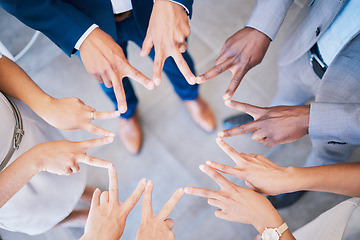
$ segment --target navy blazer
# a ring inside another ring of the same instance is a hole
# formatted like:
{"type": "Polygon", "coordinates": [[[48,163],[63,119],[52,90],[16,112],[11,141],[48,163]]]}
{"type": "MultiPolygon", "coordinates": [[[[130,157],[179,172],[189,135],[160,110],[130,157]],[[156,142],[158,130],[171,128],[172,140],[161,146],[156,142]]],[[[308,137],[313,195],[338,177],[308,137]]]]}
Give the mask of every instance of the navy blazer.
{"type": "MultiPolygon", "coordinates": [[[[69,56],[73,53],[75,44],[90,26],[95,23],[104,31],[107,33],[116,41],[116,30],[112,5],[110,0],[0,0],[0,6],[28,26],[42,32],[44,34],[56,44],[69,56]]],[[[145,35],[146,33],[153,6],[153,0],[132,0],[133,13],[140,31],[145,35]]],[[[187,8],[191,18],[193,0],[174,0],[187,8]]]]}

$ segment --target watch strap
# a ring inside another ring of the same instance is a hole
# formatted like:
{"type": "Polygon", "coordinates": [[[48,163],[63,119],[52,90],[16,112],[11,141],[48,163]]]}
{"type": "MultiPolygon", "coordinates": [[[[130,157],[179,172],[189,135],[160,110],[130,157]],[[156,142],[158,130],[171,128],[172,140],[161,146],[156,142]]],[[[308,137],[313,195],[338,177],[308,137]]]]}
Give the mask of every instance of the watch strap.
{"type": "Polygon", "coordinates": [[[287,224],[284,222],[282,225],[277,228],[276,229],[277,233],[278,231],[279,237],[288,229],[288,228],[287,224]]]}

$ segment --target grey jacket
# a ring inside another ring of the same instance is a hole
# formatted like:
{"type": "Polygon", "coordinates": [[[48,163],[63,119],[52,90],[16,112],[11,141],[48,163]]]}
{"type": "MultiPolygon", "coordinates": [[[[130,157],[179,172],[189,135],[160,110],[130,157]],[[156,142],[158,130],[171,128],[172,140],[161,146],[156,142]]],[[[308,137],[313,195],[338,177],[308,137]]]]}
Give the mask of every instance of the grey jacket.
{"type": "MultiPolygon", "coordinates": [[[[314,146],[319,146],[325,144],[353,144],[360,145],[360,41],[359,31],[345,45],[340,51],[330,65],[322,79],[314,100],[316,101],[311,104],[309,128],[309,133],[314,146]]],[[[294,62],[306,53],[317,41],[348,2],[348,0],[309,0],[308,4],[303,8],[286,33],[279,55],[280,56],[279,65],[284,66],[294,62]]],[[[274,39],[284,19],[289,8],[294,1],[292,0],[258,0],[256,5],[246,25],[262,32],[272,39],[274,39]]]]}

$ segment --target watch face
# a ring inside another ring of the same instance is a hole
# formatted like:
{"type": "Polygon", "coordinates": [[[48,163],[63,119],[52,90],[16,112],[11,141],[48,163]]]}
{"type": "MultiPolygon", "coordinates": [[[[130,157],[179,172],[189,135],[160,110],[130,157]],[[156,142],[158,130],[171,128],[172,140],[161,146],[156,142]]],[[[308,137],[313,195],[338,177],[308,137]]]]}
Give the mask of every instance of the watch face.
{"type": "Polygon", "coordinates": [[[262,235],[262,240],[279,240],[279,236],[275,229],[271,229],[271,228],[269,229],[265,229],[262,235]]]}

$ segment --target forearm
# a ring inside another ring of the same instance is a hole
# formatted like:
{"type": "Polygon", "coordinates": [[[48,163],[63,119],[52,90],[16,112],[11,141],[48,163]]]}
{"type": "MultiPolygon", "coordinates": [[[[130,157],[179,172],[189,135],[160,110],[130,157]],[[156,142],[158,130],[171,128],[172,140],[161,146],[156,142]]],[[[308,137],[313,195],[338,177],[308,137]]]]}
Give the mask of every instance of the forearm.
{"type": "Polygon", "coordinates": [[[349,163],[345,164],[341,164],[322,166],[313,167],[305,168],[299,168],[295,167],[289,168],[291,178],[290,182],[294,185],[290,187],[292,191],[304,190],[319,191],[330,192],[350,196],[356,197],[360,197],[360,163],[349,163]]]}
{"type": "Polygon", "coordinates": [[[25,72],[16,64],[7,58],[3,56],[0,60],[0,91],[25,103],[35,112],[41,116],[42,109],[45,109],[47,105],[51,102],[52,98],[39,88],[25,72]]]}
{"type": "Polygon", "coordinates": [[[38,172],[36,167],[33,163],[33,159],[29,159],[28,153],[25,153],[19,157],[0,173],[0,208],[9,200],[38,172]]]}

